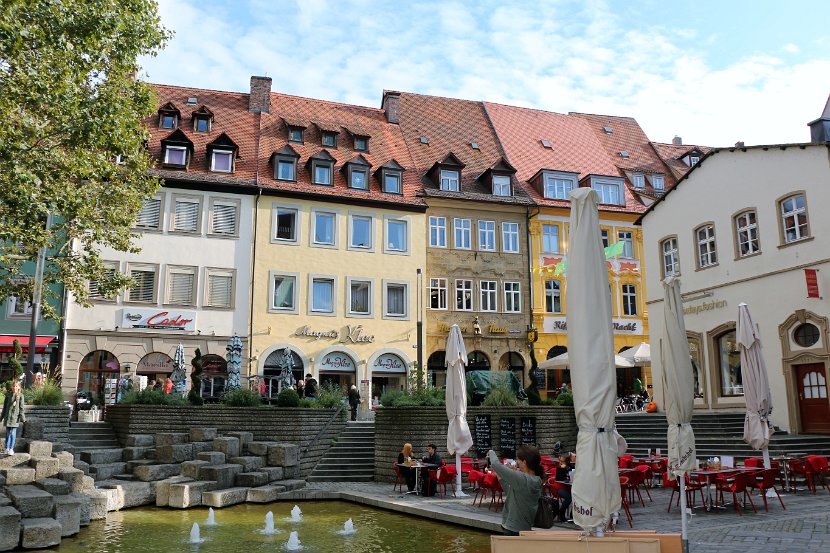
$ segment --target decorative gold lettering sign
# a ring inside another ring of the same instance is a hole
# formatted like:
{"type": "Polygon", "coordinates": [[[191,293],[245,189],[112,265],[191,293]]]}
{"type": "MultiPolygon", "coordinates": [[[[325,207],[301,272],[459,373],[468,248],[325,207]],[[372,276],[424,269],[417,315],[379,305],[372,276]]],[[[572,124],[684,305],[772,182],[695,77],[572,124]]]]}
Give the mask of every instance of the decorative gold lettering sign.
{"type": "Polygon", "coordinates": [[[712,300],[712,301],[700,303],[701,304],[690,305],[684,308],[684,315],[697,314],[703,311],[718,309],[722,308],[727,306],[727,300],[712,300]]]}
{"type": "MultiPolygon", "coordinates": [[[[450,330],[450,326],[445,323],[438,323],[437,327],[437,331],[440,332],[449,332],[450,330]]],[[[467,333],[468,331],[468,327],[464,326],[459,326],[460,331],[463,333],[467,333]]]]}
{"type": "Polygon", "coordinates": [[[349,342],[356,343],[369,343],[374,342],[374,335],[365,334],[362,325],[348,325],[339,332],[335,329],[329,330],[314,330],[308,324],[297,329],[293,335],[297,336],[313,338],[318,341],[320,338],[339,339],[340,343],[345,343],[349,342]]]}
{"type": "Polygon", "coordinates": [[[490,324],[487,329],[489,333],[496,334],[504,334],[508,333],[508,329],[505,327],[500,327],[494,324],[490,324]]]}

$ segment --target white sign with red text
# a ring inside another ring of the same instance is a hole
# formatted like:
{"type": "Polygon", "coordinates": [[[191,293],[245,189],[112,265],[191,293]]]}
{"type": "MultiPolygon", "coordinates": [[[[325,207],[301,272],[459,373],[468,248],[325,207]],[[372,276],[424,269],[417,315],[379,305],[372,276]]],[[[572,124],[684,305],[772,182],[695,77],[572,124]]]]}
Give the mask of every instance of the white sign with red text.
{"type": "Polygon", "coordinates": [[[162,308],[125,308],[122,312],[121,328],[126,329],[176,330],[191,332],[196,332],[196,312],[183,310],[162,308]]]}

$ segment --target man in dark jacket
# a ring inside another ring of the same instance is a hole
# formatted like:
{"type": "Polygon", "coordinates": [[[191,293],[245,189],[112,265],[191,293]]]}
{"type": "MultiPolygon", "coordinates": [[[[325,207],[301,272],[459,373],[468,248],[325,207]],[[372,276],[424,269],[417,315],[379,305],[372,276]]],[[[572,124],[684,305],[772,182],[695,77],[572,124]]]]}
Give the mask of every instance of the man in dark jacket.
{"type": "Polygon", "coordinates": [[[351,385],[348,395],[348,400],[350,405],[351,411],[351,421],[356,421],[357,415],[357,409],[359,404],[361,400],[359,392],[355,385],[351,385]]]}
{"type": "Polygon", "coordinates": [[[442,461],[440,456],[434,443],[427,446],[427,454],[422,460],[423,463],[435,466],[427,467],[422,469],[421,481],[422,487],[421,495],[426,496],[430,496],[435,495],[437,488],[436,483],[429,480],[429,470],[436,470],[441,467],[442,461]]]}
{"type": "Polygon", "coordinates": [[[316,399],[318,383],[311,373],[308,373],[306,376],[304,388],[304,394],[305,398],[310,399],[316,399]]]}

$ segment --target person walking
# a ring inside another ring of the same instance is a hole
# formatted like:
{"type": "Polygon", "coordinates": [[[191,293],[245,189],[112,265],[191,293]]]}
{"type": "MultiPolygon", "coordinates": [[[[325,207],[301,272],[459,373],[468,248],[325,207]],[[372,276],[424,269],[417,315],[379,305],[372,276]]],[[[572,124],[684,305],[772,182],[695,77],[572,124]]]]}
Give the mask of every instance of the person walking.
{"type": "Polygon", "coordinates": [[[305,379],[304,392],[305,398],[313,400],[316,399],[318,385],[316,379],[314,379],[312,373],[307,373],[305,379]]]}
{"type": "Polygon", "coordinates": [[[352,384],[349,391],[348,396],[348,400],[350,405],[351,411],[351,421],[357,421],[357,408],[361,401],[361,398],[359,392],[354,384],[352,384]]]}
{"type": "Polygon", "coordinates": [[[25,422],[24,403],[20,382],[15,380],[12,385],[11,392],[6,394],[0,418],[0,422],[5,422],[6,429],[5,446],[5,453],[9,455],[14,455],[14,449],[18,426],[25,422]]]}
{"type": "Polygon", "coordinates": [[[517,452],[517,460],[518,470],[511,469],[501,463],[493,450],[488,451],[488,459],[506,494],[502,518],[502,526],[504,535],[518,536],[522,530],[531,530],[539,505],[542,488],[542,482],[545,475],[538,449],[532,446],[525,445],[520,447],[517,452]]]}

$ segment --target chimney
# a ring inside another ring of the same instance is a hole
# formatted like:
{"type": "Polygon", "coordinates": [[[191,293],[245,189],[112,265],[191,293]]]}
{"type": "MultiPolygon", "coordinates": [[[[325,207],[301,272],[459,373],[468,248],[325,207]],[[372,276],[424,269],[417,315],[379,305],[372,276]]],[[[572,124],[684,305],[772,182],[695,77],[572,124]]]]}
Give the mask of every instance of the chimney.
{"type": "Polygon", "coordinates": [[[745,146],[745,145],[744,141],[738,141],[735,143],[735,147],[738,148],[744,148],[745,146]]]}
{"type": "Polygon", "coordinates": [[[270,113],[270,96],[272,84],[272,80],[270,77],[252,76],[250,80],[249,112],[257,113],[270,113]]]}
{"type": "Polygon", "coordinates": [[[829,96],[821,117],[809,123],[811,134],[811,142],[815,144],[830,143],[830,98],[829,96]]]}
{"type": "Polygon", "coordinates": [[[682,144],[682,139],[679,135],[678,137],[676,134],[672,140],[672,144],[677,146],[681,146],[683,143],[682,144]]]}
{"type": "Polygon", "coordinates": [[[400,93],[395,91],[386,91],[385,89],[382,102],[382,108],[385,112],[388,123],[399,124],[400,122],[400,93]]]}

